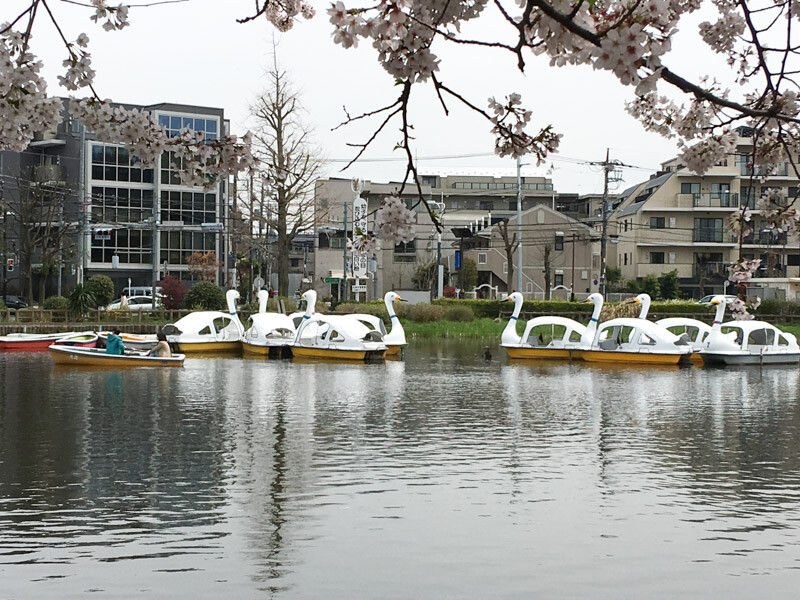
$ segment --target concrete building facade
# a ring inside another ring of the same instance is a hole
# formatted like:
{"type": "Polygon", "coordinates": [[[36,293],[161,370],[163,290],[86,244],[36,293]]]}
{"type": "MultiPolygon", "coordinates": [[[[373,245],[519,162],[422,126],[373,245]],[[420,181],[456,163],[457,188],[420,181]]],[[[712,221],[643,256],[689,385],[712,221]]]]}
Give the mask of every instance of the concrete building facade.
{"type": "Polygon", "coordinates": [[[615,239],[616,262],[626,281],[677,270],[684,293],[695,297],[725,291],[729,265],[740,257],[762,260],[761,269],[751,284],[757,290],[766,288],[779,291],[773,295],[794,299],[800,291],[800,240],[796,234],[789,235],[769,229],[756,201],[770,188],[778,188],[784,202],[797,196],[800,183],[786,163],[777,164],[772,172],[762,177],[753,173],[748,161],[752,148],[752,139],[743,128],[737,141],[737,151],[702,175],[689,171],[676,159],[665,162],[657,175],[631,189],[611,217],[615,239]],[[752,212],[751,225],[754,231],[741,240],[728,229],[730,217],[741,206],[747,206],[752,212]]]}
{"type": "MultiPolygon", "coordinates": [[[[64,225],[72,227],[75,233],[64,252],[58,287],[65,288],[99,273],[108,275],[114,282],[117,294],[127,285],[148,286],[168,274],[191,280],[187,262],[193,252],[214,252],[221,261],[228,253],[224,230],[227,214],[227,182],[223,181],[213,189],[187,187],[180,182],[177,167],[168,153],[163,153],[155,168],[139,168],[135,157],[123,145],[107,143],[88,130],[71,115],[66,100],[63,120],[55,130],[40,133],[23,153],[0,152],[0,174],[5,185],[16,180],[46,176],[61,182],[68,192],[63,214],[64,225]]],[[[172,136],[185,127],[204,132],[207,140],[227,135],[229,127],[222,109],[166,103],[145,106],[123,105],[149,111],[172,136]]],[[[6,255],[13,251],[14,229],[22,224],[8,224],[6,255]]],[[[22,287],[18,275],[9,281],[11,290],[18,291],[22,287]]],[[[217,271],[217,283],[225,284],[222,268],[217,271]]],[[[54,294],[52,281],[49,290],[54,294]]]]}

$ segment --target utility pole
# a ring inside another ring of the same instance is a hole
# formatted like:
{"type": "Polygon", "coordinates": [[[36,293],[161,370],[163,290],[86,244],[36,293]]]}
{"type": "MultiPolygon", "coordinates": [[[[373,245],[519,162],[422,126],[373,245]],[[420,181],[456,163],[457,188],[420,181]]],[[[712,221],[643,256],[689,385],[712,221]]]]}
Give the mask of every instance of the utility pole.
{"type": "Polygon", "coordinates": [[[575,298],[575,265],[576,237],[577,235],[574,231],[572,234],[572,253],[571,276],[571,288],[570,301],[574,302],[575,298]]]}
{"type": "Polygon", "coordinates": [[[523,280],[522,273],[522,200],[521,175],[521,169],[522,165],[520,157],[517,157],[517,238],[518,242],[517,251],[517,291],[522,293],[522,284],[523,280]]]}
{"type": "Polygon", "coordinates": [[[344,235],[343,244],[343,276],[340,285],[340,296],[342,301],[347,301],[347,256],[348,252],[347,247],[347,201],[343,205],[343,237],[344,235]]]}
{"type": "Polygon", "coordinates": [[[607,149],[606,159],[603,164],[604,176],[604,187],[602,203],[601,261],[600,284],[600,292],[604,297],[606,293],[606,274],[607,252],[608,205],[608,197],[609,171],[611,166],[609,162],[609,149],[607,149]]]}

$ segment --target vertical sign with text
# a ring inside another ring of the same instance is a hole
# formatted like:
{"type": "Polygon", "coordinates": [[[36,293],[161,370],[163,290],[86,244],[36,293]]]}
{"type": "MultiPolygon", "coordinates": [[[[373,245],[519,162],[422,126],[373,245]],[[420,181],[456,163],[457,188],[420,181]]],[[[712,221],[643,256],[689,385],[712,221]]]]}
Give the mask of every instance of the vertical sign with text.
{"type": "MultiPolygon", "coordinates": [[[[353,200],[353,239],[363,236],[367,233],[367,201],[359,196],[353,200]]],[[[366,254],[354,251],[352,257],[352,268],[354,277],[359,278],[367,276],[368,258],[366,254]]]]}

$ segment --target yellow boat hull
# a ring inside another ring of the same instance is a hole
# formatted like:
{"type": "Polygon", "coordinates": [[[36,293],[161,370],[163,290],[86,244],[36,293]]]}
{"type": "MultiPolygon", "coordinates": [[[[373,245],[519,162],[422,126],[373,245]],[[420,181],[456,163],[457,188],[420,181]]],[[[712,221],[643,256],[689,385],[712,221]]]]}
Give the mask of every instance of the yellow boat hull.
{"type": "Polygon", "coordinates": [[[578,351],[567,349],[545,348],[525,348],[505,347],[508,357],[514,359],[575,359],[580,358],[578,351]]]}
{"type": "Polygon", "coordinates": [[[386,351],[372,350],[343,350],[296,346],[292,346],[292,352],[295,357],[308,358],[319,358],[339,360],[360,361],[365,361],[368,357],[374,359],[383,359],[385,355],[386,351]]]}
{"type": "Polygon", "coordinates": [[[640,353],[634,352],[605,351],[584,350],[575,352],[574,354],[580,354],[580,358],[588,362],[630,363],[635,364],[677,364],[688,355],[677,354],[640,353]]]}
{"type": "Polygon", "coordinates": [[[190,343],[180,342],[175,344],[180,352],[185,354],[204,353],[240,353],[242,345],[239,340],[234,342],[198,342],[190,343]]]}
{"type": "Polygon", "coordinates": [[[394,356],[399,355],[401,351],[404,346],[402,345],[387,345],[387,349],[384,356],[394,356]]]}
{"type": "Polygon", "coordinates": [[[288,358],[292,356],[291,348],[288,346],[274,346],[256,345],[243,342],[241,344],[243,355],[254,357],[279,358],[288,358]]]}
{"type": "Polygon", "coordinates": [[[150,358],[132,356],[128,355],[115,355],[95,354],[90,356],[78,354],[71,354],[55,351],[50,351],[54,362],[59,365],[88,366],[115,367],[113,368],[128,367],[183,367],[183,360],[160,360],[154,357],[150,358]]]}

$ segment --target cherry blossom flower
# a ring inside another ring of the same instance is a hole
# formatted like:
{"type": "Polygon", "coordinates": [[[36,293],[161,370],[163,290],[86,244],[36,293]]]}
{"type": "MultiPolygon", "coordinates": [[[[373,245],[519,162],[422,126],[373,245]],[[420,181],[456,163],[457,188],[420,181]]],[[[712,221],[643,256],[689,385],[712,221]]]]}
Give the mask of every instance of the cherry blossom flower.
{"type": "Polygon", "coordinates": [[[413,240],[415,236],[414,227],[416,216],[414,212],[407,208],[403,200],[396,196],[385,197],[375,216],[375,223],[374,227],[377,232],[379,238],[392,245],[413,240]]]}

